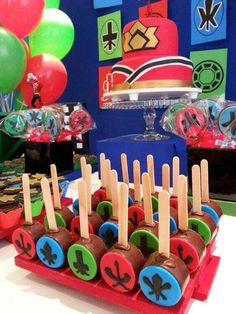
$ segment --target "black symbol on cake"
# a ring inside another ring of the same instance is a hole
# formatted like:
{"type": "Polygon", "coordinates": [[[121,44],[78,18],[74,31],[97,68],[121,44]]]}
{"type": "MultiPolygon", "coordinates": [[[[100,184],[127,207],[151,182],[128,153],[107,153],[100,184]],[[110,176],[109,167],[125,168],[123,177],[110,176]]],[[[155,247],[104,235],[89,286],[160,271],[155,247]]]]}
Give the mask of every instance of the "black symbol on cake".
{"type": "Polygon", "coordinates": [[[101,213],[101,216],[103,220],[105,220],[109,219],[111,215],[110,214],[110,208],[108,206],[104,206],[103,209],[103,213],[101,213]]]}
{"type": "Polygon", "coordinates": [[[108,277],[109,276],[113,281],[117,282],[111,286],[114,288],[118,286],[122,286],[125,290],[129,291],[130,290],[125,284],[129,282],[131,280],[131,276],[127,273],[126,274],[125,272],[123,277],[121,277],[120,272],[119,265],[118,261],[115,261],[114,263],[116,270],[116,274],[113,273],[110,267],[105,267],[105,270],[104,270],[108,277]]]}
{"type": "Polygon", "coordinates": [[[40,252],[44,255],[43,261],[47,262],[50,265],[55,264],[55,262],[57,258],[57,254],[52,254],[52,249],[50,245],[49,245],[47,241],[46,241],[43,247],[44,248],[40,248],[40,252]]]}
{"type": "Polygon", "coordinates": [[[106,27],[107,33],[103,35],[102,36],[103,48],[106,49],[107,49],[111,52],[112,51],[116,48],[116,42],[118,38],[118,33],[114,31],[113,30],[113,23],[112,21],[108,21],[106,24],[107,29],[106,27]]]}
{"type": "Polygon", "coordinates": [[[222,2],[216,4],[215,5],[214,0],[205,0],[204,3],[204,7],[199,7],[197,8],[201,21],[198,28],[201,30],[202,29],[205,27],[206,32],[210,32],[211,28],[211,27],[216,28],[218,27],[218,24],[216,20],[216,16],[220,9],[222,5],[222,2]]]}
{"type": "Polygon", "coordinates": [[[39,112],[38,112],[34,110],[31,111],[33,112],[29,112],[30,118],[30,123],[32,123],[36,125],[37,124],[40,122],[41,122],[41,117],[39,116],[39,112]]]}
{"type": "Polygon", "coordinates": [[[20,236],[20,240],[17,239],[15,242],[16,246],[19,247],[19,248],[22,252],[21,251],[20,255],[24,255],[25,253],[28,257],[32,257],[29,253],[31,249],[31,244],[29,243],[25,243],[24,240],[23,234],[20,233],[19,238],[20,236]]]}
{"type": "Polygon", "coordinates": [[[89,276],[88,270],[89,272],[89,267],[84,263],[83,258],[82,252],[80,250],[76,250],[75,253],[77,261],[73,263],[73,265],[77,271],[77,273],[79,273],[84,276],[84,275],[89,276]]]}
{"type": "Polygon", "coordinates": [[[224,71],[222,67],[219,63],[214,60],[206,60],[199,63],[194,67],[193,74],[193,85],[198,88],[201,88],[203,93],[207,93],[212,92],[218,88],[219,88],[222,83],[224,79],[224,71]]]}
{"type": "Polygon", "coordinates": [[[192,114],[190,115],[187,111],[185,114],[185,120],[182,120],[181,123],[182,124],[184,133],[188,133],[187,132],[190,128],[192,126],[199,125],[200,127],[200,124],[198,120],[197,121],[197,117],[196,114],[192,114]]]}
{"type": "Polygon", "coordinates": [[[144,257],[147,257],[155,251],[154,248],[148,246],[148,240],[146,235],[140,235],[140,245],[137,245],[137,246],[141,251],[143,253],[144,257]]]}
{"type": "Polygon", "coordinates": [[[152,290],[149,292],[149,296],[155,294],[157,302],[161,297],[163,300],[167,300],[167,297],[162,293],[163,291],[171,289],[171,284],[169,283],[162,283],[163,281],[161,277],[157,274],[152,277],[152,280],[145,276],[143,278],[143,282],[152,290]]]}
{"type": "Polygon", "coordinates": [[[183,248],[180,244],[177,248],[178,253],[180,258],[186,263],[184,264],[190,264],[193,260],[194,259],[190,256],[187,256],[185,259],[183,256],[183,248]]]}
{"type": "Polygon", "coordinates": [[[133,216],[128,219],[133,223],[134,226],[137,226],[139,222],[138,219],[138,214],[135,210],[133,213],[133,216]]]}
{"type": "Polygon", "coordinates": [[[107,228],[109,229],[105,229],[107,230],[101,235],[104,240],[105,244],[109,247],[114,244],[117,240],[118,238],[110,228],[107,228]]]}
{"type": "Polygon", "coordinates": [[[231,134],[235,136],[236,134],[236,121],[235,112],[231,111],[230,114],[230,120],[226,121],[228,122],[222,123],[222,125],[223,127],[228,128],[230,129],[231,133],[231,134]]]}

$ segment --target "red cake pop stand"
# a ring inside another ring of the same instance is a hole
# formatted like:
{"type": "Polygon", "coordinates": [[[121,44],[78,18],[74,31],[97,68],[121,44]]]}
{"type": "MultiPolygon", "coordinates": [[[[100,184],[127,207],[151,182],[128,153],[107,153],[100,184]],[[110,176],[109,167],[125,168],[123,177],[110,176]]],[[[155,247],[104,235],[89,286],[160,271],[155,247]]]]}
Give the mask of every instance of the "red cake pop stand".
{"type": "Polygon", "coordinates": [[[207,247],[206,254],[196,272],[192,274],[187,287],[179,303],[171,307],[162,307],[150,302],[150,301],[145,298],[138,286],[135,289],[128,293],[123,294],[111,289],[103,280],[101,277],[97,277],[93,280],[88,282],[87,281],[83,281],[74,276],[69,267],[67,266],[61,269],[56,270],[48,268],[41,263],[38,259],[30,260],[32,261],[25,260],[18,256],[15,257],[15,264],[19,267],[55,282],[90,295],[114,304],[139,313],[172,314],[177,313],[179,314],[185,311],[191,298],[192,298],[202,301],[207,299],[219,265],[220,257],[212,255],[212,249],[214,245],[216,236],[215,236],[207,247]]]}

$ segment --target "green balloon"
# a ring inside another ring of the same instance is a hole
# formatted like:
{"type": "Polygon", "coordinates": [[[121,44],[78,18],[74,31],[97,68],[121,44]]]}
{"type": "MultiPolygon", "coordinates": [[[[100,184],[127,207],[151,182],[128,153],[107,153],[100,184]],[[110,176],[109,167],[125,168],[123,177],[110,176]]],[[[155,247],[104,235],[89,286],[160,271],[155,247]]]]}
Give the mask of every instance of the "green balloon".
{"type": "Polygon", "coordinates": [[[26,69],[26,65],[27,61],[25,49],[22,44],[20,40],[12,33],[6,29],[0,26],[0,92],[4,93],[8,93],[14,90],[21,81],[24,75],[26,69]]]}
{"type": "Polygon", "coordinates": [[[60,5],[60,0],[45,0],[45,7],[46,9],[50,8],[54,8],[58,9],[60,5]]]}
{"type": "Polygon", "coordinates": [[[74,40],[74,27],[71,20],[65,13],[60,10],[56,9],[45,9],[43,17],[37,28],[31,33],[29,37],[29,41],[30,53],[32,57],[41,54],[50,54],[60,59],[64,58],[70,50],[73,44],[74,40]]]}

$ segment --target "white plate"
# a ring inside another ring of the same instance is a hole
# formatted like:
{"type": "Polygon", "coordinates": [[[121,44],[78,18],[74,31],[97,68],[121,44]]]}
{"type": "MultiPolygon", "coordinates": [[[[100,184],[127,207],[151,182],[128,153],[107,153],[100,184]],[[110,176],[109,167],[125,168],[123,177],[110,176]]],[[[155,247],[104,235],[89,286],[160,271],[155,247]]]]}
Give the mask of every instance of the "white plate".
{"type": "Polygon", "coordinates": [[[185,96],[187,96],[194,99],[197,98],[198,94],[201,93],[201,89],[197,88],[189,87],[178,87],[174,88],[155,88],[137,89],[121,90],[104,93],[103,97],[106,98],[111,98],[113,102],[124,101],[128,101],[147,100],[152,99],[177,98],[181,98],[185,96]]]}

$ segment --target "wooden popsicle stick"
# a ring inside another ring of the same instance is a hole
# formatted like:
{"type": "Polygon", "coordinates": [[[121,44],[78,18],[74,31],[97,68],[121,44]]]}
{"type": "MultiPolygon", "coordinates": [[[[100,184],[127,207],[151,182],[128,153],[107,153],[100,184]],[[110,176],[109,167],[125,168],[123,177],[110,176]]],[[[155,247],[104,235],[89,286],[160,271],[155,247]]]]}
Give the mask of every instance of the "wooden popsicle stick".
{"type": "Polygon", "coordinates": [[[145,218],[145,222],[150,225],[153,225],[153,213],[151,195],[150,177],[148,173],[143,173],[142,176],[143,195],[144,211],[145,218]]]}
{"type": "Polygon", "coordinates": [[[158,196],[158,201],[159,211],[158,209],[159,215],[159,253],[164,254],[168,259],[170,255],[170,231],[169,233],[170,227],[170,197],[168,192],[164,190],[161,190],[158,196]]]}
{"type": "Polygon", "coordinates": [[[105,155],[106,154],[102,153],[100,155],[100,169],[101,185],[102,187],[106,187],[105,184],[105,174],[104,176],[105,168],[105,155]]]}
{"type": "Polygon", "coordinates": [[[133,163],[133,168],[134,184],[134,200],[138,202],[141,202],[141,190],[140,173],[140,162],[138,160],[134,160],[133,163]]]}
{"type": "Polygon", "coordinates": [[[51,194],[49,182],[47,178],[43,178],[42,180],[41,178],[41,186],[46,212],[49,227],[49,231],[50,230],[57,232],[58,230],[55,215],[53,204],[51,194]]]}
{"type": "Polygon", "coordinates": [[[173,190],[172,195],[176,197],[178,196],[178,177],[180,173],[180,163],[179,158],[180,157],[176,156],[173,158],[172,165],[172,176],[173,186],[173,190]]]}
{"type": "Polygon", "coordinates": [[[28,174],[24,174],[22,175],[23,191],[24,205],[25,221],[26,223],[31,224],[33,223],[32,217],[31,202],[30,191],[29,178],[28,174]]]}
{"type": "Polygon", "coordinates": [[[155,193],[155,177],[154,166],[154,162],[153,155],[148,155],[147,158],[147,170],[150,177],[151,191],[151,193],[155,193]]]}
{"type": "Polygon", "coordinates": [[[87,194],[86,183],[84,180],[80,180],[78,183],[78,196],[79,200],[80,216],[80,234],[82,238],[89,239],[88,219],[87,200],[87,194]]]}
{"type": "Polygon", "coordinates": [[[168,192],[169,192],[170,186],[170,168],[168,164],[163,164],[162,169],[162,189],[168,192]]]}
{"type": "Polygon", "coordinates": [[[113,215],[114,217],[118,217],[119,209],[119,202],[118,185],[118,176],[116,170],[112,170],[110,173],[110,179],[111,193],[112,207],[113,215]]]}
{"type": "Polygon", "coordinates": [[[51,163],[50,168],[52,182],[53,196],[54,201],[54,205],[56,209],[60,209],[62,208],[61,203],[59,188],[58,182],[57,171],[56,167],[53,163],[52,165],[51,163]]]}
{"type": "Polygon", "coordinates": [[[85,181],[86,171],[86,159],[83,155],[80,159],[80,162],[81,170],[82,177],[85,181]]]}
{"type": "Polygon", "coordinates": [[[104,173],[105,177],[106,194],[108,200],[111,200],[111,192],[110,179],[111,163],[109,159],[106,159],[105,162],[105,175],[104,173]]]}
{"type": "Polygon", "coordinates": [[[186,231],[188,228],[188,208],[187,189],[187,180],[186,176],[182,175],[181,174],[178,178],[178,219],[179,229],[183,231],[186,231]]]}
{"type": "Polygon", "coordinates": [[[91,195],[91,185],[92,177],[91,179],[92,175],[92,166],[90,164],[86,164],[85,167],[85,176],[86,176],[84,181],[86,182],[87,196],[87,206],[88,214],[89,216],[92,212],[91,195]]]}
{"type": "Polygon", "coordinates": [[[200,164],[201,170],[201,188],[202,202],[208,202],[210,201],[209,194],[209,176],[208,165],[208,161],[206,159],[202,159],[200,164]]]}
{"type": "Polygon", "coordinates": [[[193,211],[196,212],[200,213],[202,212],[201,207],[201,193],[200,176],[200,168],[198,165],[194,165],[192,168],[192,188],[193,206],[193,211]]]}
{"type": "Polygon", "coordinates": [[[124,153],[122,153],[121,156],[121,160],[122,174],[123,182],[127,184],[129,188],[129,175],[128,170],[127,155],[124,153]]]}
{"type": "Polygon", "coordinates": [[[119,208],[118,223],[119,227],[118,238],[118,243],[123,246],[126,247],[128,246],[128,187],[126,183],[121,183],[119,190],[119,208]]]}

